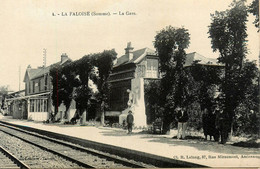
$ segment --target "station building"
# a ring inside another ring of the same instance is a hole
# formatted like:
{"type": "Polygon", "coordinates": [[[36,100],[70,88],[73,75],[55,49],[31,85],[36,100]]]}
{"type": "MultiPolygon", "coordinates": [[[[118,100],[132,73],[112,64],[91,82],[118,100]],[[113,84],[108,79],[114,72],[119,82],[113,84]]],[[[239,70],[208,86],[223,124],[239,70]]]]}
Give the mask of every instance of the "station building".
{"type": "Polygon", "coordinates": [[[6,109],[5,111],[6,115],[12,116],[13,118],[20,119],[27,119],[27,101],[24,99],[16,99],[19,98],[23,98],[25,95],[25,90],[19,90],[21,91],[12,92],[7,94],[5,100],[5,105],[6,109]]]}
{"type": "MultiPolygon", "coordinates": [[[[106,119],[112,119],[122,124],[126,117],[129,110],[132,110],[135,120],[135,125],[138,127],[142,127],[147,125],[151,119],[149,113],[145,110],[144,89],[144,85],[150,81],[148,80],[160,80],[161,76],[159,70],[159,59],[155,51],[151,49],[147,48],[143,48],[138,50],[133,50],[133,48],[130,41],[125,49],[125,54],[118,58],[117,62],[114,66],[109,80],[111,84],[110,110],[111,111],[106,111],[105,116],[106,119]],[[133,98],[133,105],[129,106],[129,100],[133,98]]],[[[186,54],[186,59],[184,67],[190,67],[194,61],[198,61],[198,64],[205,65],[219,65],[216,59],[204,57],[196,52],[186,54]]]]}
{"type": "MultiPolygon", "coordinates": [[[[31,120],[40,121],[44,121],[49,119],[50,113],[54,112],[54,108],[52,104],[51,94],[52,88],[50,73],[50,68],[56,64],[63,65],[67,63],[72,60],[65,54],[61,54],[61,60],[58,62],[46,67],[42,66],[43,67],[33,68],[29,65],[26,70],[24,78],[25,86],[25,90],[16,92],[12,93],[14,94],[9,94],[6,100],[8,106],[8,110],[9,114],[13,116],[13,118],[21,118],[31,120]]],[[[59,108],[59,114],[60,118],[62,118],[66,109],[63,103],[59,108]]],[[[75,104],[72,104],[73,108],[75,109],[75,104]]]]}

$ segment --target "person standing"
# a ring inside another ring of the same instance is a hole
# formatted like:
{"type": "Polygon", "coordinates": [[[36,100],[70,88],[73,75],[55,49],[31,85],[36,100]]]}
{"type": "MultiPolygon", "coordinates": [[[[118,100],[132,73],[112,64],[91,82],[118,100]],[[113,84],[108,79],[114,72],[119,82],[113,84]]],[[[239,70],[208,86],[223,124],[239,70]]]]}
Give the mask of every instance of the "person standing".
{"type": "MultiPolygon", "coordinates": [[[[203,128],[203,132],[205,137],[204,140],[207,140],[207,136],[211,134],[209,132],[209,113],[207,108],[205,108],[203,112],[202,119],[203,128]]],[[[211,140],[211,136],[210,136],[210,140],[211,140]]]]}
{"type": "Polygon", "coordinates": [[[218,130],[221,138],[220,142],[221,144],[225,144],[227,142],[228,134],[228,116],[223,110],[219,110],[216,114],[216,127],[218,130]]]}
{"type": "Polygon", "coordinates": [[[216,128],[215,121],[216,123],[216,112],[214,111],[208,111],[210,112],[209,115],[209,127],[210,139],[211,141],[211,136],[213,136],[214,140],[215,141],[219,141],[219,133],[217,129],[216,128]]]}
{"type": "Polygon", "coordinates": [[[178,107],[177,110],[177,114],[178,128],[178,132],[177,137],[178,139],[182,138],[180,139],[185,139],[186,135],[187,123],[188,119],[188,115],[187,111],[183,108],[178,107]],[[182,130],[182,133],[179,131],[182,130]]]}
{"type": "Polygon", "coordinates": [[[127,117],[126,121],[127,123],[128,130],[128,134],[132,133],[132,130],[134,118],[132,114],[132,111],[129,111],[127,117]]]}

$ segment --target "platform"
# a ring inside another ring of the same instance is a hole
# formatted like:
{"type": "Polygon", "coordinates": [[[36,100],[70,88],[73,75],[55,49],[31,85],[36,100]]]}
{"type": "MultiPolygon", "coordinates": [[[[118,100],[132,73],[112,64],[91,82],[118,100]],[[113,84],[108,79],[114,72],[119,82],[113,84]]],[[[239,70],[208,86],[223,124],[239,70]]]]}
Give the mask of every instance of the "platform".
{"type": "Polygon", "coordinates": [[[116,128],[104,127],[82,126],[70,125],[48,124],[24,120],[13,119],[7,116],[0,116],[0,120],[16,124],[54,132],[84,139],[107,144],[144,152],[170,158],[190,162],[211,167],[260,167],[260,148],[245,148],[233,146],[230,144],[223,145],[212,141],[206,141],[199,139],[192,138],[194,139],[181,140],[175,139],[176,134],[176,130],[172,130],[169,135],[160,135],[148,134],[147,132],[143,132],[139,130],[134,130],[133,134],[129,135],[126,130],[116,128]]]}

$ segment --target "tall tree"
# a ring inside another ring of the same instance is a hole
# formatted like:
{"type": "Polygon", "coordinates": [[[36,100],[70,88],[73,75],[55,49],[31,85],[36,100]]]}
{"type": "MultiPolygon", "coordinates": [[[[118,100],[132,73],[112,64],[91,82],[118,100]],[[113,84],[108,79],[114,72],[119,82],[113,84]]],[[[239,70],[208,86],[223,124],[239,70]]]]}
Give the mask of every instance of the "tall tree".
{"type": "Polygon", "coordinates": [[[191,75],[194,80],[189,82],[197,84],[199,86],[195,92],[196,97],[196,101],[200,102],[200,106],[202,109],[206,108],[209,110],[211,109],[215,101],[217,86],[221,85],[221,78],[222,70],[222,66],[214,65],[202,65],[194,63],[192,66],[189,70],[191,73],[191,75]]]}
{"type": "Polygon", "coordinates": [[[66,108],[65,116],[67,117],[67,111],[68,111],[71,104],[71,102],[74,97],[73,95],[74,87],[77,87],[79,85],[77,80],[76,78],[76,74],[74,69],[73,64],[68,64],[63,67],[61,71],[61,89],[59,94],[60,96],[60,98],[63,102],[66,108]]]}
{"type": "Polygon", "coordinates": [[[72,81],[70,73],[72,72],[71,68],[72,67],[68,65],[72,62],[70,61],[63,65],[56,64],[52,65],[50,70],[51,82],[53,86],[51,95],[52,101],[52,105],[54,106],[55,110],[54,114],[55,116],[58,112],[58,108],[63,102],[66,107],[66,112],[64,113],[67,113],[68,108],[70,104],[72,92],[71,89],[70,89],[73,84],[74,81],[72,81]]]}
{"type": "Polygon", "coordinates": [[[52,105],[53,105],[55,110],[54,114],[55,116],[58,112],[58,108],[62,102],[62,101],[59,97],[59,95],[61,87],[60,88],[61,80],[61,66],[56,64],[54,66],[53,64],[50,70],[50,73],[52,86],[53,86],[51,95],[52,101],[52,105]]]}
{"type": "Polygon", "coordinates": [[[101,124],[104,125],[105,110],[108,106],[108,101],[110,93],[110,89],[111,85],[108,81],[109,76],[113,67],[113,63],[116,58],[117,54],[115,51],[116,50],[106,50],[101,53],[97,54],[96,55],[93,59],[94,59],[94,64],[98,70],[98,73],[94,74],[95,75],[92,79],[97,86],[98,92],[96,96],[98,102],[101,106],[101,124]]]}
{"type": "Polygon", "coordinates": [[[249,6],[249,7],[248,11],[254,15],[256,17],[254,22],[253,22],[258,29],[259,32],[259,0],[254,0],[249,6]]]}
{"type": "Polygon", "coordinates": [[[243,92],[243,95],[239,94],[242,96],[241,101],[236,109],[235,119],[234,124],[234,131],[238,134],[244,133],[247,134],[258,134],[259,136],[260,128],[260,122],[259,101],[259,91],[258,84],[257,84],[259,79],[258,75],[259,71],[255,62],[252,62],[246,61],[244,65],[244,67],[241,73],[241,77],[239,83],[239,84],[244,90],[238,92],[243,92]]]}
{"type": "Polygon", "coordinates": [[[230,126],[229,131],[232,125],[235,113],[235,109],[240,102],[243,94],[244,94],[243,89],[239,84],[241,77],[241,72],[243,68],[244,62],[247,52],[246,42],[247,38],[247,29],[246,24],[248,15],[244,0],[239,1],[233,1],[233,2],[228,10],[219,12],[217,11],[211,15],[212,19],[211,23],[209,27],[209,32],[211,40],[212,48],[214,52],[219,51],[220,55],[218,59],[221,63],[225,64],[225,75],[224,80],[221,86],[223,92],[225,97],[224,102],[225,107],[224,112],[228,114],[229,118],[230,126]]]}
{"type": "Polygon", "coordinates": [[[187,29],[183,28],[176,28],[169,26],[157,33],[155,37],[154,47],[155,47],[159,57],[159,61],[160,65],[159,69],[162,74],[162,79],[161,83],[162,87],[162,98],[163,96],[162,104],[164,103],[165,110],[164,115],[163,132],[169,131],[170,123],[172,122],[174,114],[174,109],[178,106],[182,106],[183,102],[182,103],[183,97],[182,99],[183,93],[183,84],[184,70],[183,66],[185,62],[186,58],[186,54],[185,49],[189,46],[190,40],[189,34],[187,29]]]}
{"type": "Polygon", "coordinates": [[[93,55],[85,55],[85,56],[78,60],[73,62],[73,66],[75,71],[76,78],[78,82],[78,85],[75,90],[75,100],[77,104],[77,108],[80,112],[80,114],[83,114],[83,123],[85,123],[87,117],[88,109],[90,105],[90,99],[93,95],[93,91],[92,90],[89,86],[89,82],[93,68],[94,68],[93,63],[93,55]]]}

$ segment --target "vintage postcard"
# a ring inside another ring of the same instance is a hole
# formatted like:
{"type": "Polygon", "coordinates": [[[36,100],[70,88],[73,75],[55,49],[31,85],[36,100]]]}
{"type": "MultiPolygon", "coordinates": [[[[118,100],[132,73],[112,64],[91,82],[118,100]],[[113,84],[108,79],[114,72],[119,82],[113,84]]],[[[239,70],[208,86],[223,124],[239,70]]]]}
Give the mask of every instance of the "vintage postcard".
{"type": "Polygon", "coordinates": [[[0,162],[0,168],[12,167],[31,168],[155,168],[242,167],[260,167],[260,144],[259,47],[259,0],[115,0],[78,0],[50,1],[2,0],[0,8],[1,29],[0,34],[0,111],[0,157],[5,154],[0,162]]]}

